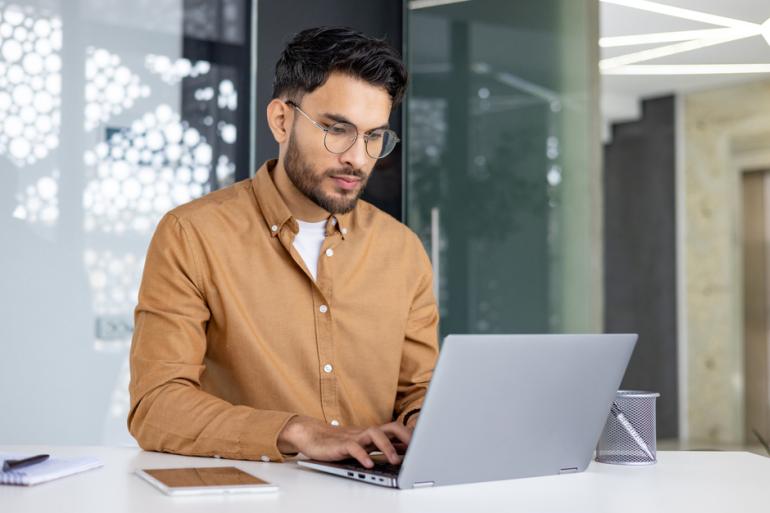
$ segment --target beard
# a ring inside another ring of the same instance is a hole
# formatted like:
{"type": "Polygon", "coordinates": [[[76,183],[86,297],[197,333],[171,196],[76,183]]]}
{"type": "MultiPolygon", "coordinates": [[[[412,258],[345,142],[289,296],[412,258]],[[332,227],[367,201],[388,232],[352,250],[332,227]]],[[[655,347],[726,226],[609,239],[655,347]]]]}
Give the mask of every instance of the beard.
{"type": "Polygon", "coordinates": [[[364,191],[368,177],[363,171],[349,167],[328,169],[318,175],[304,158],[296,144],[293,132],[287,148],[284,166],[287,175],[295,187],[313,202],[331,214],[346,214],[355,208],[357,201],[364,191]],[[328,178],[342,175],[354,176],[361,180],[358,190],[346,191],[338,189],[339,194],[335,195],[326,194],[322,189],[323,181],[328,178]]]}

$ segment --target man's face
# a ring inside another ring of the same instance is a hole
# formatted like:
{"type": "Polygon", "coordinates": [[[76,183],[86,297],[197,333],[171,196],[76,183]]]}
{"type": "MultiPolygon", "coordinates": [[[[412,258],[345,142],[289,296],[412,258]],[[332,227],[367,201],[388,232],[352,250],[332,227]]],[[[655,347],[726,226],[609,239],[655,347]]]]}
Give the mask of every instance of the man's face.
{"type": "Polygon", "coordinates": [[[347,122],[357,127],[359,135],[352,147],[343,153],[337,154],[329,152],[324,145],[324,132],[299,112],[295,110],[293,123],[284,158],[284,166],[287,175],[298,190],[326,211],[333,214],[342,214],[352,210],[363,191],[376,161],[365,152],[364,134],[370,130],[386,126],[391,111],[391,100],[386,90],[341,73],[332,73],[324,85],[303,96],[299,103],[300,108],[318,123],[327,127],[337,122],[347,122]]]}

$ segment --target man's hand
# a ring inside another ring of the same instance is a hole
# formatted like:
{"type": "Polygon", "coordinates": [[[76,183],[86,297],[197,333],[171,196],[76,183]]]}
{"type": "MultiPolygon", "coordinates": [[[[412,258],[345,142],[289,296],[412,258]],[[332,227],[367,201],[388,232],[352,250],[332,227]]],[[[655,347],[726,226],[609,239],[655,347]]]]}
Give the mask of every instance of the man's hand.
{"type": "Polygon", "coordinates": [[[399,464],[401,459],[394,445],[408,445],[411,439],[411,429],[397,422],[366,428],[329,426],[320,420],[305,416],[298,416],[289,421],[278,436],[278,449],[283,453],[301,452],[310,458],[325,461],[336,461],[352,457],[368,468],[375,466],[368,453],[377,450],[381,451],[391,464],[399,464]]]}

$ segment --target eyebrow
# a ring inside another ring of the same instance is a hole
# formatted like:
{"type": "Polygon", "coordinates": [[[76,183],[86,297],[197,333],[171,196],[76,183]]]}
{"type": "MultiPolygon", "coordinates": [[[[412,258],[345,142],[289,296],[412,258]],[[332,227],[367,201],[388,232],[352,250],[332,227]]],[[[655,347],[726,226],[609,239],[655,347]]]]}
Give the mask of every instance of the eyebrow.
{"type": "MultiPolygon", "coordinates": [[[[353,122],[349,120],[344,116],[339,114],[331,113],[322,113],[321,117],[329,119],[337,123],[346,123],[351,125],[356,126],[353,122]]],[[[389,129],[389,122],[366,131],[366,133],[376,130],[381,129],[389,129]]]]}

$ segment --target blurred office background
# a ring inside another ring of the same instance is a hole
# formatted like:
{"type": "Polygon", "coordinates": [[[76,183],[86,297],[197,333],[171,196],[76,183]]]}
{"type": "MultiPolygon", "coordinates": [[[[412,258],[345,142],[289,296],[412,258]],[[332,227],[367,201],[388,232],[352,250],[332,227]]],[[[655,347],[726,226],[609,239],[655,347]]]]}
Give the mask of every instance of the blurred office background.
{"type": "Polygon", "coordinates": [[[623,387],[659,390],[658,429],[661,448],[761,449],[760,439],[770,439],[770,354],[768,350],[770,261],[770,8],[764,0],[366,0],[275,0],[0,0],[0,320],[0,441],[7,443],[132,444],[126,429],[128,365],[133,314],[146,246],[161,215],[175,206],[249,176],[278,150],[263,121],[276,58],[291,34],[314,24],[348,25],[386,39],[402,50],[412,77],[408,96],[391,118],[404,143],[377,170],[364,197],[411,227],[422,239],[434,265],[442,333],[638,332],[641,336],[623,387]]]}

